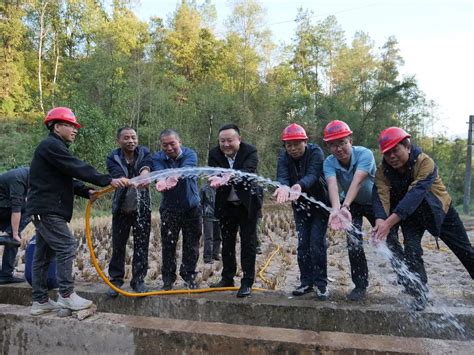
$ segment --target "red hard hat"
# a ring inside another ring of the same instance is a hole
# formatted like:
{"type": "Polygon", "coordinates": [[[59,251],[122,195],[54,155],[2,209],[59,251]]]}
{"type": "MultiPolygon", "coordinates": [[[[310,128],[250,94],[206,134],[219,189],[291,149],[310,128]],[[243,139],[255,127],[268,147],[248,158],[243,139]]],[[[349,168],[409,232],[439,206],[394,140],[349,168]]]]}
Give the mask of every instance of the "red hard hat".
{"type": "Polygon", "coordinates": [[[292,123],[284,129],[282,133],[281,138],[282,141],[299,140],[304,140],[308,139],[308,138],[305,131],[303,127],[295,123],[292,123]]]}
{"type": "Polygon", "coordinates": [[[78,129],[82,126],[78,123],[74,114],[69,108],[65,107],[56,107],[52,109],[47,113],[47,114],[44,121],[44,124],[48,127],[50,122],[55,121],[63,121],[69,123],[73,125],[78,129]]]}
{"type": "Polygon", "coordinates": [[[383,130],[378,137],[378,141],[381,152],[384,153],[393,148],[399,143],[406,138],[410,138],[412,136],[401,128],[397,127],[390,127],[383,130]]]}
{"type": "Polygon", "coordinates": [[[347,137],[353,133],[345,122],[338,120],[333,120],[327,124],[324,130],[324,134],[323,139],[326,142],[335,140],[347,137]]]}

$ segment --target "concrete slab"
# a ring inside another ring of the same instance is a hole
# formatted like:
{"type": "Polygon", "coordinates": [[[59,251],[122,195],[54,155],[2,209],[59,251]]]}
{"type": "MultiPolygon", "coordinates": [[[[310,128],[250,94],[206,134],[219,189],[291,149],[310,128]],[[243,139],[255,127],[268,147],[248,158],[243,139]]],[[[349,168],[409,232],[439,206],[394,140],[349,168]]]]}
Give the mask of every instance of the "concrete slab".
{"type": "MultiPolygon", "coordinates": [[[[215,322],[231,324],[319,331],[425,338],[460,340],[474,340],[474,307],[469,304],[461,304],[441,307],[437,306],[431,307],[422,312],[411,312],[402,305],[392,302],[352,304],[341,301],[319,302],[309,297],[288,299],[288,295],[271,292],[259,293],[255,292],[250,299],[237,299],[234,292],[212,293],[189,295],[159,296],[140,298],[129,298],[120,296],[113,300],[105,295],[106,288],[99,284],[77,284],[77,291],[97,304],[99,312],[206,322],[215,322]]],[[[21,305],[26,306],[31,304],[31,290],[28,285],[17,285],[0,286],[0,303],[21,305]]]]}
{"type": "Polygon", "coordinates": [[[408,338],[388,336],[323,332],[267,327],[181,320],[107,313],[98,313],[82,321],[71,318],[58,318],[55,313],[38,316],[29,316],[29,307],[16,305],[0,304],[0,335],[1,353],[63,354],[67,353],[136,354],[167,354],[180,353],[267,354],[279,353],[292,354],[424,354],[471,354],[474,347],[474,341],[452,341],[422,338],[408,338]]]}

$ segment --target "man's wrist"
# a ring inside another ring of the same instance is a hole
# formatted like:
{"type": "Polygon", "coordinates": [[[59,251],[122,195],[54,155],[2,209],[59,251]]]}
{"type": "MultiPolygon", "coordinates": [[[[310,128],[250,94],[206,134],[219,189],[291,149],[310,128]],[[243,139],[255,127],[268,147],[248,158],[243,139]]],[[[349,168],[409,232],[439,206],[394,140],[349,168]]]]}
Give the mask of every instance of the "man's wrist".
{"type": "Polygon", "coordinates": [[[346,208],[350,213],[350,206],[346,204],[343,204],[341,207],[341,209],[346,208]]]}

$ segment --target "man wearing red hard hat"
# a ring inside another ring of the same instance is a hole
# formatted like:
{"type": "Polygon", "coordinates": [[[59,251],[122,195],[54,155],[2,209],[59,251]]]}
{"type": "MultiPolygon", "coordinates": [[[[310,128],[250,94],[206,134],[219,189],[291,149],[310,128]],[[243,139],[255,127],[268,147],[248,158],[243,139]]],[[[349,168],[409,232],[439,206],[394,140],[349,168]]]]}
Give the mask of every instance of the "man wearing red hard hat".
{"type": "Polygon", "coordinates": [[[37,315],[53,311],[59,307],[74,310],[81,310],[91,306],[92,302],[81,297],[74,292],[74,283],[72,273],[72,267],[76,249],[76,241],[67,224],[71,220],[73,209],[73,199],[75,195],[93,199],[94,189],[85,185],[80,180],[100,186],[126,187],[127,179],[114,179],[109,175],[99,173],[90,165],[73,156],[69,150],[69,145],[73,143],[80,127],[73,112],[68,107],[57,107],[49,111],[44,122],[50,133],[37,147],[34,153],[30,168],[29,187],[26,214],[31,216],[36,229],[37,236],[32,271],[33,303],[30,314],[37,315]],[[47,275],[50,261],[56,255],[57,261],[57,277],[59,285],[59,293],[57,303],[48,298],[47,275]]]}
{"type": "Polygon", "coordinates": [[[323,138],[332,154],[324,160],[324,172],[327,183],[332,209],[329,219],[329,227],[334,230],[347,229],[347,245],[351,270],[351,276],[355,287],[346,297],[352,301],[359,301],[365,297],[368,284],[368,271],[367,262],[363,246],[363,237],[360,231],[362,227],[363,217],[366,217],[373,226],[375,222],[372,209],[372,194],[376,165],[373,153],[365,147],[352,145],[352,132],[347,124],[339,120],[333,120],[326,125],[323,138]]]}
{"type": "Polygon", "coordinates": [[[328,299],[329,291],[327,287],[327,245],[326,234],[328,219],[328,212],[320,206],[310,202],[300,196],[302,192],[327,205],[327,189],[322,170],[324,158],[324,153],[318,145],[307,143],[308,138],[303,127],[294,123],[284,129],[281,137],[284,147],[278,158],[277,171],[277,179],[281,186],[275,190],[274,196],[280,204],[291,200],[298,237],[297,258],[300,271],[300,285],[293,292],[293,296],[301,296],[312,291],[314,286],[317,299],[323,300],[328,299]]]}
{"type": "Polygon", "coordinates": [[[400,127],[389,127],[381,132],[378,138],[380,150],[383,155],[383,160],[376,173],[373,205],[376,221],[376,225],[373,231],[375,240],[386,240],[388,246],[399,260],[404,260],[409,270],[420,279],[414,281],[395,268],[399,281],[408,293],[415,297],[414,306],[415,310],[423,310],[427,304],[427,276],[422,257],[423,253],[421,242],[423,235],[426,230],[434,236],[440,238],[455,254],[474,279],[474,250],[469,240],[462,222],[452,203],[451,197],[438,174],[435,162],[417,146],[411,143],[409,134],[400,127]],[[395,234],[389,232],[401,227],[404,238],[404,248],[401,247],[395,234]]]}

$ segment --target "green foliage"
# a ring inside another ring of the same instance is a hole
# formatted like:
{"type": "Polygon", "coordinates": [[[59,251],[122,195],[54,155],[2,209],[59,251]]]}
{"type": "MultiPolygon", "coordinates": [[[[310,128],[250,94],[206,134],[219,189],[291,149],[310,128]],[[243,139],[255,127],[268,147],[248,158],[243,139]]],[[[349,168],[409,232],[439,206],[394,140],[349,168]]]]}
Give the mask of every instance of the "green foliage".
{"type": "Polygon", "coordinates": [[[119,126],[130,125],[137,130],[141,144],[157,150],[159,133],[166,128],[175,128],[180,134],[184,144],[198,151],[200,165],[207,165],[207,151],[216,144],[218,127],[232,121],[241,127],[243,140],[256,145],[260,153],[260,174],[274,178],[281,131],[290,122],[301,123],[306,129],[312,142],[322,144],[321,135],[326,123],[334,119],[344,120],[352,127],[355,144],[377,149],[376,137],[383,128],[393,125],[402,126],[437,160],[440,174],[456,202],[462,198],[464,173],[465,140],[451,141],[442,136],[426,138],[426,129],[432,121],[435,104],[427,100],[412,76],[401,77],[399,71],[403,61],[396,38],[391,37],[378,49],[368,33],[356,32],[349,43],[334,15],[316,22],[310,12],[300,9],[296,21],[297,26],[292,42],[276,51],[265,23],[265,10],[257,0],[234,0],[232,12],[226,22],[225,36],[214,31],[216,12],[210,0],[180,0],[168,24],[161,18],[153,18],[147,23],[139,20],[132,10],[129,0],[114,0],[109,14],[102,2],[94,0],[5,1],[0,4],[0,62],[0,138],[0,170],[29,163],[33,149],[45,133],[40,111],[59,105],[71,106],[83,127],[71,148],[76,155],[104,171],[105,157],[115,146],[115,131],[119,126]],[[39,37],[42,28],[41,53],[39,37]]]}

